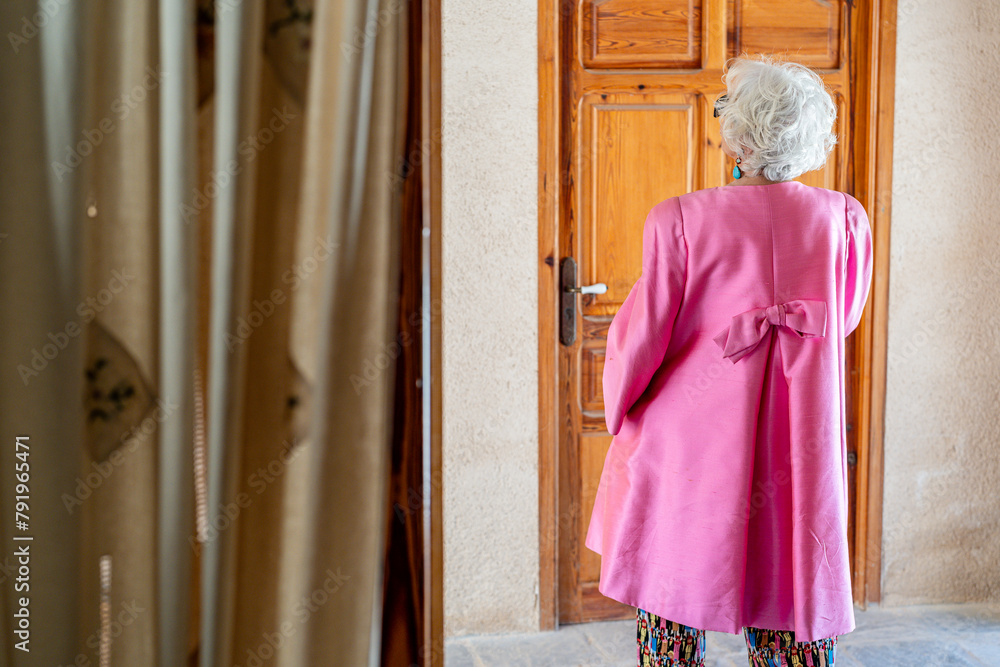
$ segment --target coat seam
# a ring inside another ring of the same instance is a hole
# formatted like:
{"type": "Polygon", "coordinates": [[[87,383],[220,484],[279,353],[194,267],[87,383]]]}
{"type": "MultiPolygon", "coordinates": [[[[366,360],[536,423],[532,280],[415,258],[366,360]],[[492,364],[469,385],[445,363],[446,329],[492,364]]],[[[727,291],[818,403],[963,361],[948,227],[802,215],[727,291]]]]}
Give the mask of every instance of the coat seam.
{"type": "Polygon", "coordinates": [[[684,219],[683,210],[680,197],[677,197],[678,220],[680,224],[681,238],[684,248],[685,254],[685,258],[683,278],[683,286],[680,303],[678,304],[675,319],[680,316],[681,310],[687,301],[689,266],[690,253],[684,225],[684,219]]]}
{"type": "Polygon", "coordinates": [[[775,264],[774,234],[773,219],[773,211],[770,199],[770,192],[765,189],[765,201],[767,205],[768,215],[768,222],[770,241],[770,249],[772,274],[772,290],[771,305],[775,305],[777,298],[777,293],[776,284],[777,280],[775,264]]]}

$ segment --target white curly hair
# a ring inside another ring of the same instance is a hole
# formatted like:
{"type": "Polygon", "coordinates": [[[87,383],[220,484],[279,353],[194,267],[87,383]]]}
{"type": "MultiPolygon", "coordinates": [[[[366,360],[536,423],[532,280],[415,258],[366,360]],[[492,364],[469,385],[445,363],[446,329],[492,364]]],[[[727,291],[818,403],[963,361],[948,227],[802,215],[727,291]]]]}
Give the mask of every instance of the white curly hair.
{"type": "Polygon", "coordinates": [[[760,174],[772,181],[787,181],[824,166],[830,151],[837,142],[833,127],[837,110],[830,94],[820,77],[807,67],[793,62],[778,62],[766,57],[748,58],[742,57],[731,60],[723,77],[728,92],[717,103],[722,136],[726,143],[741,158],[740,169],[751,175],[760,174]]]}

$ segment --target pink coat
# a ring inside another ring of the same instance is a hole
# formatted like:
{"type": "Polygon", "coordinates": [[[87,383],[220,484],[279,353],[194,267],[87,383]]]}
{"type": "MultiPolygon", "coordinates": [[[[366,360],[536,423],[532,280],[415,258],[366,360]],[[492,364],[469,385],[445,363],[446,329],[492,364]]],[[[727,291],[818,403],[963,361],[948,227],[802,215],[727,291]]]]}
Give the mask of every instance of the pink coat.
{"type": "Polygon", "coordinates": [[[585,545],[602,556],[599,591],[608,597],[691,627],[739,634],[743,626],[794,631],[799,642],[849,633],[855,628],[847,538],[847,487],[844,338],[857,327],[870,289],[872,255],[870,223],[859,201],[848,195],[791,181],[767,185],[715,187],[664,200],[650,211],[643,228],[642,273],[609,327],[603,383],[607,427],[614,436],[602,471],[585,545]]]}

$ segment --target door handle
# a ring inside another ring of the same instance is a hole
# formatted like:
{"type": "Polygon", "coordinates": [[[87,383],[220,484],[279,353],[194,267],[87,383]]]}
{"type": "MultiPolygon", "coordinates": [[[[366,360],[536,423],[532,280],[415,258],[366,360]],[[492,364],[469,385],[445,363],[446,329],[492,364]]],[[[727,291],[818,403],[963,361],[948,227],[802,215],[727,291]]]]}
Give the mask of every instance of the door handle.
{"type": "Polygon", "coordinates": [[[567,292],[585,294],[602,294],[606,293],[608,288],[606,284],[602,283],[595,283],[595,284],[584,286],[567,287],[563,290],[567,292]]]}
{"type": "Polygon", "coordinates": [[[600,283],[584,286],[577,286],[577,266],[575,260],[570,257],[565,257],[560,264],[560,284],[561,288],[560,301],[561,310],[560,323],[560,342],[564,345],[571,345],[575,343],[576,335],[577,294],[603,294],[607,292],[608,288],[606,284],[600,283]]]}

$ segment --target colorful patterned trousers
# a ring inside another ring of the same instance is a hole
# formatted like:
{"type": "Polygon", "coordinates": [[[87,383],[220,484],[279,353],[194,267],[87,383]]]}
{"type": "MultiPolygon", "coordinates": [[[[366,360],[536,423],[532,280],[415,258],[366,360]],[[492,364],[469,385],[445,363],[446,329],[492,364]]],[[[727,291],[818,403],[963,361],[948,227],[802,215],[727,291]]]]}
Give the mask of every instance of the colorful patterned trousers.
{"type": "MultiPolygon", "coordinates": [[[[705,667],[705,631],[670,621],[638,608],[637,613],[637,667],[705,667]]],[[[809,642],[795,642],[793,631],[778,631],[749,627],[745,627],[744,632],[751,667],[834,667],[837,638],[833,637],[809,642]]]]}

